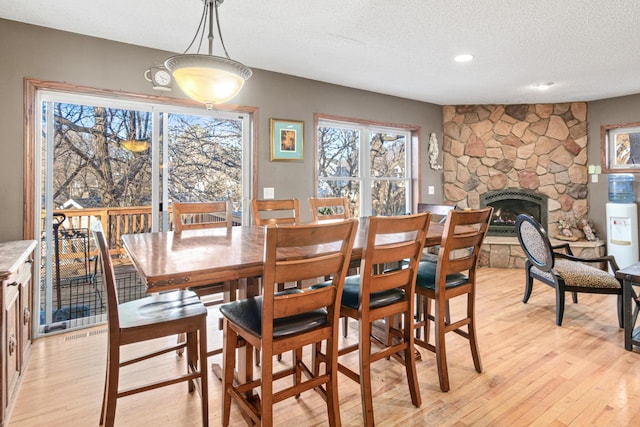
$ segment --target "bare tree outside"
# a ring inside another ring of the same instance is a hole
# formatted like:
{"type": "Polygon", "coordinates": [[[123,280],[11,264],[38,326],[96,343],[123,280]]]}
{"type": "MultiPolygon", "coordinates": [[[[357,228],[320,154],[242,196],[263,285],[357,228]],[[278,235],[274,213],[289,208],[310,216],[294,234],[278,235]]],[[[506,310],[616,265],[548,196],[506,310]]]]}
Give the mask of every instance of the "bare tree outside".
{"type": "Polygon", "coordinates": [[[200,201],[231,200],[236,223],[241,223],[243,182],[243,114],[233,118],[198,113],[188,114],[169,112],[164,105],[158,112],[141,105],[139,110],[80,104],[59,101],[65,97],[51,96],[52,100],[42,102],[41,143],[41,183],[42,231],[39,298],[41,331],[47,333],[54,330],[93,324],[104,320],[105,309],[100,282],[97,278],[100,273],[89,229],[91,224],[101,222],[105,228],[113,256],[124,261],[115,269],[120,299],[126,301],[144,296],[145,288],[133,269],[127,265],[121,238],[122,234],[152,231],[153,155],[159,153],[160,186],[167,182],[166,194],[171,201],[200,201]],[[154,120],[158,120],[159,138],[153,138],[154,120]]]}
{"type": "Polygon", "coordinates": [[[360,216],[363,204],[370,204],[372,215],[401,215],[406,213],[407,191],[406,149],[407,139],[405,135],[393,133],[370,133],[370,141],[367,146],[369,155],[369,176],[364,176],[360,166],[362,130],[343,127],[337,126],[319,126],[318,131],[318,150],[317,155],[318,177],[318,197],[348,197],[352,216],[356,217],[360,216]],[[362,192],[361,185],[370,185],[371,200],[362,200],[362,192]]]}
{"type": "Polygon", "coordinates": [[[231,199],[234,212],[241,212],[242,205],[242,121],[238,119],[214,119],[187,115],[169,114],[169,193],[172,201],[189,202],[199,202],[231,199]]]}
{"type": "Polygon", "coordinates": [[[53,107],[54,111],[54,150],[53,154],[54,206],[61,207],[71,199],[83,207],[103,207],[136,206],[150,204],[150,155],[148,149],[136,154],[125,149],[123,144],[129,141],[150,141],[151,126],[150,113],[71,104],[55,103],[53,107]]]}
{"type": "MultiPolygon", "coordinates": [[[[61,103],[54,103],[54,151],[53,156],[54,206],[61,207],[71,199],[84,208],[146,206],[151,205],[151,153],[152,113],[148,112],[61,103]]],[[[169,164],[163,170],[169,170],[169,192],[171,200],[182,201],[206,201],[231,199],[236,212],[242,211],[242,120],[223,119],[179,114],[163,114],[161,120],[168,120],[169,164]]]]}
{"type": "Polygon", "coordinates": [[[391,133],[374,133],[371,138],[370,149],[370,171],[372,179],[372,215],[403,215],[407,213],[406,204],[406,187],[405,183],[406,173],[406,138],[402,135],[391,133]]]}

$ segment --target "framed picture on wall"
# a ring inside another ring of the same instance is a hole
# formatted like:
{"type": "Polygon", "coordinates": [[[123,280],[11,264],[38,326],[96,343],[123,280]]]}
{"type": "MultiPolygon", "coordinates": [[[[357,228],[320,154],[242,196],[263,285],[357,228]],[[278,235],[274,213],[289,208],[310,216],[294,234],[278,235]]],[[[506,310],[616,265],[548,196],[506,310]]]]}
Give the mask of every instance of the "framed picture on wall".
{"type": "Polygon", "coordinates": [[[270,119],[270,150],[271,154],[270,161],[303,161],[303,145],[304,121],[298,121],[275,119],[270,119]]]}
{"type": "Polygon", "coordinates": [[[601,126],[602,173],[629,172],[640,172],[640,122],[633,123],[606,125],[601,126]]]}

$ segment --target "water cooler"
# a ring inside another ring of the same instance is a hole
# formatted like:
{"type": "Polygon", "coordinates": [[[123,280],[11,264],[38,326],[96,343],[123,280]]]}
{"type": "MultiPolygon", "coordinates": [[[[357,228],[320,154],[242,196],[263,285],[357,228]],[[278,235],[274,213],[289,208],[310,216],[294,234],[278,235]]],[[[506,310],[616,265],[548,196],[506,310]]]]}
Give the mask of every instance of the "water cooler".
{"type": "Polygon", "coordinates": [[[635,202],[635,194],[633,190],[633,175],[629,174],[613,174],[609,176],[609,201],[606,205],[607,243],[607,253],[614,256],[619,267],[624,268],[639,261],[638,234],[637,206],[635,202]]]}

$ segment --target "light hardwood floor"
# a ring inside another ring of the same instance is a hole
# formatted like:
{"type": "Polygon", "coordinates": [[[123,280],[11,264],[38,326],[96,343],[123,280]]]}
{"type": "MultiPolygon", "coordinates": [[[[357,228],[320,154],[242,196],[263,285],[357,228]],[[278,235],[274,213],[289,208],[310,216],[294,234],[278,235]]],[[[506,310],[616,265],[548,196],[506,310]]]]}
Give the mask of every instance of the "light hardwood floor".
{"type": "MultiPolygon", "coordinates": [[[[457,426],[590,425],[613,426],[638,425],[640,421],[640,353],[624,351],[623,334],[617,326],[615,296],[579,295],[579,305],[573,305],[568,297],[563,327],[555,327],[555,301],[552,289],[537,282],[528,305],[521,304],[525,276],[522,270],[480,269],[477,309],[479,342],[484,371],[481,375],[475,372],[466,340],[456,336],[447,337],[451,391],[443,394],[439,389],[434,355],[424,350],[418,368],[423,405],[419,409],[412,406],[401,366],[393,361],[380,361],[373,365],[374,412],[377,424],[383,426],[457,426]]],[[[105,365],[106,327],[95,328],[45,338],[34,341],[30,361],[9,423],[10,427],[35,426],[92,426],[98,424],[105,365]]],[[[197,395],[188,395],[185,383],[119,400],[115,423],[120,426],[198,426],[200,413],[197,395]]],[[[307,392],[299,399],[290,399],[275,406],[275,425],[313,426],[326,424],[325,405],[316,392],[307,392]]],[[[358,426],[362,424],[358,385],[341,375],[340,380],[340,407],[343,426],[358,426]]],[[[159,365],[129,373],[124,379],[128,382],[155,373],[162,373],[183,366],[183,359],[171,354],[159,365]]],[[[221,383],[210,373],[210,425],[220,425],[221,383]]],[[[237,409],[232,407],[232,425],[245,425],[237,409]]],[[[220,333],[211,326],[211,340],[220,333]]],[[[355,329],[349,333],[349,340],[357,336],[355,329]]],[[[221,361],[217,356],[208,362],[221,361]]],[[[458,308],[454,302],[452,312],[458,308]]]]}

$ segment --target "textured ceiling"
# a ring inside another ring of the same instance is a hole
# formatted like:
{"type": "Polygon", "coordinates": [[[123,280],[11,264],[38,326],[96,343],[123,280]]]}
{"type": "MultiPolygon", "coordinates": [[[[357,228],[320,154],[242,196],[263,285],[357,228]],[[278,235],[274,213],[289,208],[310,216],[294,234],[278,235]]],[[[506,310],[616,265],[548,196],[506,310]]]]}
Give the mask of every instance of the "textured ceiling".
{"type": "MultiPolygon", "coordinates": [[[[312,1],[290,0],[227,0],[220,7],[220,19],[225,43],[231,57],[251,67],[412,99],[446,105],[454,104],[529,103],[583,101],[640,93],[640,2],[636,0],[386,0],[334,0],[312,1]],[[473,53],[475,60],[461,65],[452,60],[459,53],[473,53]],[[549,90],[541,92],[532,88],[533,83],[555,82],[549,90]]],[[[182,53],[192,38],[203,10],[200,0],[121,0],[99,1],[75,0],[0,0],[0,17],[8,19],[126,43],[182,53]]],[[[223,54],[219,48],[213,54],[223,54]]]]}

